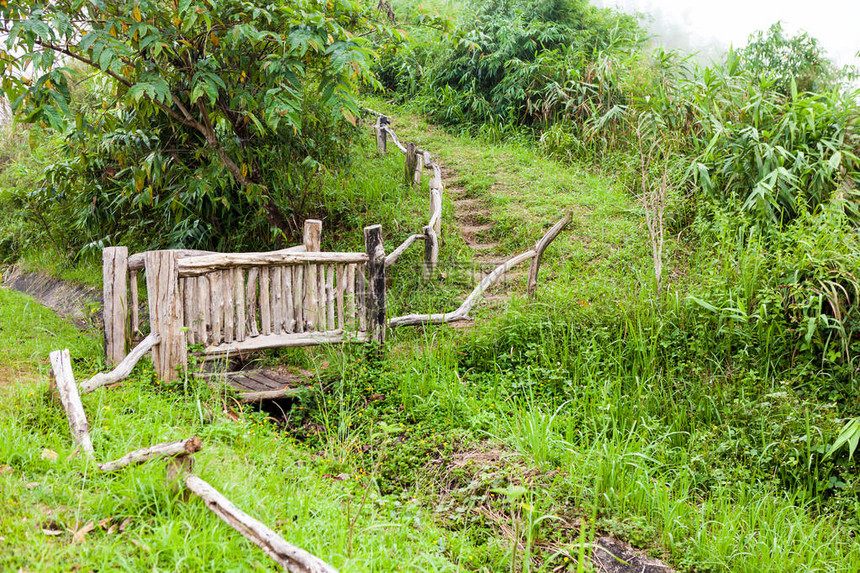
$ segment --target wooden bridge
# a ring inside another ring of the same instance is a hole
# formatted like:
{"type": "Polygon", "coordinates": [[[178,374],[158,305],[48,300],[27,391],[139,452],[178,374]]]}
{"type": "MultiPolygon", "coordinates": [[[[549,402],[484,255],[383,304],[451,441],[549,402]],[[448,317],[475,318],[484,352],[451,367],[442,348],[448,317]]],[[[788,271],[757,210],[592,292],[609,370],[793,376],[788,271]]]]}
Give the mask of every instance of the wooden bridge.
{"type": "Polygon", "coordinates": [[[130,256],[126,247],[110,247],[103,250],[105,337],[107,361],[118,365],[125,357],[133,336],[146,334],[139,318],[138,273],[144,271],[149,314],[147,344],[152,349],[155,368],[159,377],[168,381],[177,377],[177,367],[187,366],[189,351],[197,352],[204,357],[235,356],[258,349],[346,342],[383,341],[385,330],[385,257],[380,226],[365,228],[366,252],[320,252],[321,221],[305,221],[304,244],[279,251],[231,254],[175,250],[152,251],[130,256]]]}

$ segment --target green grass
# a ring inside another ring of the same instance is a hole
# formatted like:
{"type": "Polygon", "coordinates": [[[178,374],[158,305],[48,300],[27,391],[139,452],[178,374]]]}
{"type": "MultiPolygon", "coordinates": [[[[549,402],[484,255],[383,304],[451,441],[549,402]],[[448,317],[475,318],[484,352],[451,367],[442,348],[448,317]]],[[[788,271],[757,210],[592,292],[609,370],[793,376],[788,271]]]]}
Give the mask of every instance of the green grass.
{"type": "MultiPolygon", "coordinates": [[[[655,300],[642,222],[626,190],[612,178],[543,158],[525,143],[491,144],[445,132],[400,109],[393,110],[396,131],[432,151],[456,176],[466,195],[485,198],[505,255],[525,249],[566,209],[574,209],[574,224],[546,251],[537,301],[514,298],[504,310],[477,309],[477,327],[467,332],[441,327],[394,330],[382,358],[357,346],[294,350],[269,357],[317,371],[319,380],[274,420],[252,410],[242,411],[226,395],[186,379],[164,386],[144,362],[122,386],[83,396],[99,461],[157,442],[199,435],[205,443],[195,470],[241,508],[343,571],[510,571],[513,560],[517,571],[575,570],[596,535],[611,533],[687,571],[854,571],[860,568],[860,550],[853,537],[858,517],[856,465],[846,459],[824,459],[823,451],[838,429],[836,406],[802,390],[799,372],[759,366],[749,328],[725,319],[730,341],[685,302],[684,283],[674,282],[664,300],[655,300]],[[514,530],[524,550],[512,551],[514,530]]],[[[0,355],[11,368],[0,404],[0,569],[54,571],[101,569],[214,570],[275,569],[267,558],[202,506],[164,483],[164,467],[158,462],[103,476],[73,448],[63,412],[47,393],[47,354],[69,346],[79,381],[100,365],[99,335],[82,333],[22,295],[0,290],[0,355]],[[69,530],[108,520],[74,544],[69,530]],[[58,453],[56,462],[41,458],[44,448],[58,453]]],[[[427,193],[402,186],[402,155],[373,158],[370,132],[358,153],[365,165],[348,176],[327,178],[321,200],[347,205],[322,233],[325,249],[362,249],[362,225],[382,222],[387,251],[426,223],[427,193]]],[[[389,314],[453,309],[473,285],[453,271],[426,285],[417,270],[422,254],[419,244],[391,269],[389,314]]],[[[451,201],[446,197],[441,260],[469,262],[471,254],[451,227],[451,201]]],[[[740,281],[756,287],[747,263],[740,281]]]]}

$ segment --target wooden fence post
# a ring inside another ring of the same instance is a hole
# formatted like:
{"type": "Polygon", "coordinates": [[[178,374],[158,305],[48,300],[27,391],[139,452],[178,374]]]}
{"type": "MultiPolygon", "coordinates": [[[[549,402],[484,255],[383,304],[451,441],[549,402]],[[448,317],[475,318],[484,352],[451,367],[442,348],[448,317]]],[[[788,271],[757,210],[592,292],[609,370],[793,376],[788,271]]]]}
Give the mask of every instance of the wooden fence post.
{"type": "Polygon", "coordinates": [[[128,247],[108,247],[103,249],[103,316],[105,332],[105,352],[107,364],[111,366],[119,364],[126,356],[127,323],[128,313],[128,247]]]}
{"type": "Polygon", "coordinates": [[[431,226],[425,226],[423,229],[424,240],[425,244],[424,249],[424,270],[423,274],[425,281],[434,275],[438,261],[438,239],[436,234],[431,226]]]}
{"type": "Polygon", "coordinates": [[[145,263],[151,331],[160,335],[160,343],[153,347],[153,361],[157,375],[164,381],[171,381],[177,377],[176,367],[187,365],[187,354],[185,334],[183,327],[183,306],[179,294],[179,285],[176,253],[171,251],[150,251],[145,254],[145,263]]]}
{"type": "Polygon", "coordinates": [[[368,322],[367,327],[371,340],[381,343],[385,340],[386,319],[385,298],[385,283],[386,279],[385,264],[385,254],[383,245],[381,225],[375,225],[364,228],[366,251],[369,259],[367,265],[368,273],[368,287],[367,300],[368,322]]]}
{"type": "MultiPolygon", "coordinates": [[[[306,264],[304,274],[304,290],[303,311],[305,319],[305,330],[315,330],[320,320],[318,315],[319,299],[317,269],[317,264],[306,264]]],[[[303,236],[303,242],[307,252],[320,252],[322,224],[321,220],[308,219],[304,221],[303,236]]]]}
{"type": "Polygon", "coordinates": [[[406,145],[405,168],[404,172],[405,174],[405,180],[408,185],[413,185],[415,182],[415,173],[418,159],[416,143],[408,142],[406,145]]]}
{"type": "Polygon", "coordinates": [[[377,150],[380,155],[384,155],[387,150],[387,133],[384,128],[389,123],[387,118],[384,116],[378,116],[374,129],[376,134],[377,150]]]}
{"type": "Polygon", "coordinates": [[[413,185],[414,185],[420,188],[422,176],[422,174],[424,167],[424,158],[423,154],[417,154],[415,167],[413,177],[413,185]]]}

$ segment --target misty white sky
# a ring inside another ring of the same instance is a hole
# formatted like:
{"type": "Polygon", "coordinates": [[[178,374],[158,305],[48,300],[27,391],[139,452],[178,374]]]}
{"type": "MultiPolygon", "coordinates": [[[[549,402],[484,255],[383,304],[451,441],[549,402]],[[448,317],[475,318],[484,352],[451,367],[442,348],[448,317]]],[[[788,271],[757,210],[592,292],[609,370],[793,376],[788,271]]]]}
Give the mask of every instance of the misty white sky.
{"type": "Polygon", "coordinates": [[[637,11],[649,13],[653,16],[652,33],[658,34],[667,46],[698,50],[706,57],[719,48],[738,47],[745,45],[750,34],[758,29],[766,29],[777,20],[781,20],[786,31],[792,34],[802,29],[819,40],[830,56],[839,65],[859,63],[854,56],[860,49],[860,0],[592,0],[595,5],[619,8],[629,12],[637,11]]]}

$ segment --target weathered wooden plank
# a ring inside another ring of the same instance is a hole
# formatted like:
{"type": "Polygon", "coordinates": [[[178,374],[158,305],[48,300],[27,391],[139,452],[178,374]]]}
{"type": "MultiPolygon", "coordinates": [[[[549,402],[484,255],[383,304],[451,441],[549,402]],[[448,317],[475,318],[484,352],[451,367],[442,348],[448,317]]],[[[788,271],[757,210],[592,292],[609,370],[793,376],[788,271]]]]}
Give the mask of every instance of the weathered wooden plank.
{"type": "Polygon", "coordinates": [[[183,308],[183,321],[186,328],[186,339],[188,344],[196,344],[196,332],[193,327],[195,315],[194,303],[196,298],[196,277],[179,278],[180,297],[181,297],[183,308]]]}
{"type": "Polygon", "coordinates": [[[224,343],[207,347],[204,352],[208,355],[217,355],[230,354],[268,348],[287,347],[298,347],[339,343],[347,341],[352,342],[362,342],[368,337],[362,332],[353,332],[345,333],[340,329],[319,333],[313,332],[273,335],[262,335],[247,339],[241,342],[224,343]]]}
{"type": "Polygon", "coordinates": [[[271,327],[272,323],[271,316],[270,289],[270,276],[269,269],[264,267],[260,269],[260,294],[259,298],[260,306],[260,315],[261,329],[260,331],[262,335],[270,335],[272,331],[271,327]]]}
{"type": "MultiPolygon", "coordinates": [[[[178,259],[208,255],[215,255],[220,253],[209,251],[181,249],[171,250],[177,254],[178,259]]],[[[144,268],[145,252],[135,254],[128,257],[128,266],[129,270],[140,270],[144,268]]],[[[295,246],[272,252],[304,252],[304,244],[295,246]]]]}
{"type": "Polygon", "coordinates": [[[105,332],[105,350],[106,360],[109,365],[117,365],[126,355],[126,343],[127,335],[126,330],[128,311],[128,249],[124,247],[108,247],[103,250],[103,316],[105,332]]]}
{"type": "Polygon", "coordinates": [[[234,296],[235,288],[233,282],[235,269],[220,271],[221,279],[224,320],[224,340],[229,341],[234,340],[235,310],[234,296]]]}
{"type": "Polygon", "coordinates": [[[296,265],[292,267],[293,275],[293,306],[295,321],[295,325],[294,332],[300,333],[305,331],[305,320],[304,299],[305,295],[304,274],[304,265],[296,265]]]}
{"type": "Polygon", "coordinates": [[[289,333],[295,332],[295,325],[296,321],[295,316],[293,290],[293,270],[294,266],[288,266],[283,268],[282,273],[282,277],[284,304],[284,332],[289,333]]]}
{"type": "Polygon", "coordinates": [[[196,308],[197,334],[196,338],[199,344],[208,344],[212,343],[210,334],[211,324],[209,307],[210,303],[210,294],[209,277],[206,276],[196,277],[197,295],[196,308]]]}
{"type": "Polygon", "coordinates": [[[182,307],[178,290],[178,274],[176,270],[176,254],[169,251],[151,251],[146,254],[146,277],[151,326],[151,331],[160,335],[161,341],[153,349],[153,361],[157,375],[165,381],[172,381],[177,375],[176,368],[187,364],[187,352],[182,317],[182,307]]]}
{"type": "Polygon", "coordinates": [[[328,330],[333,330],[337,328],[335,322],[335,300],[334,285],[335,265],[326,265],[326,273],[324,289],[326,297],[326,326],[328,330]]]}
{"type": "Polygon", "coordinates": [[[130,333],[132,337],[140,332],[139,308],[138,275],[136,270],[129,270],[129,276],[130,306],[131,316],[130,333]]]}
{"type": "Polygon", "coordinates": [[[283,285],[282,266],[274,266],[269,268],[270,278],[270,301],[272,317],[272,334],[279,334],[283,332],[284,314],[283,285]]]}
{"type": "Polygon", "coordinates": [[[209,306],[211,326],[211,340],[213,344],[220,344],[224,339],[224,334],[223,330],[224,324],[223,296],[221,276],[221,272],[213,272],[209,274],[210,292],[210,302],[209,306]]]}
{"type": "Polygon", "coordinates": [[[242,341],[246,338],[247,324],[245,296],[246,291],[245,286],[244,269],[237,267],[234,271],[233,285],[234,283],[234,301],[236,314],[235,337],[236,341],[242,341]]]}
{"type": "Polygon", "coordinates": [[[337,328],[342,329],[346,329],[345,318],[345,311],[344,307],[346,284],[345,286],[346,273],[346,269],[345,265],[341,264],[337,266],[336,289],[337,323],[337,328]]]}
{"type": "Polygon", "coordinates": [[[346,285],[345,300],[346,309],[345,311],[346,323],[345,330],[354,330],[356,327],[356,264],[350,264],[346,266],[346,285]]]}
{"type": "Polygon", "coordinates": [[[248,331],[251,338],[259,335],[258,318],[258,286],[260,269],[253,267],[248,270],[248,275],[246,287],[246,299],[247,311],[246,316],[248,323],[248,331]]]}

